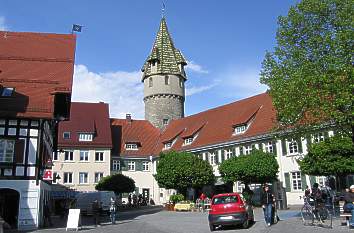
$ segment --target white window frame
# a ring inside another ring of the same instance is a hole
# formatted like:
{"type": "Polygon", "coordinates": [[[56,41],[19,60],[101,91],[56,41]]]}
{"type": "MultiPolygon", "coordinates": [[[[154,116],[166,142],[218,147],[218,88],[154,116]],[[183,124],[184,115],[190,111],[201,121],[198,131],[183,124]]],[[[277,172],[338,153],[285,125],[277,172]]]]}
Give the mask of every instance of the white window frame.
{"type": "Polygon", "coordinates": [[[247,125],[239,125],[241,126],[236,126],[234,132],[235,135],[242,134],[245,132],[246,132],[247,128],[248,128],[247,125]]]}
{"type": "Polygon", "coordinates": [[[302,188],[304,184],[302,184],[301,173],[300,171],[296,171],[294,172],[290,172],[291,178],[291,187],[292,191],[302,191],[302,188]]]}
{"type": "Polygon", "coordinates": [[[170,149],[172,146],[172,142],[168,142],[164,144],[164,149],[170,149]]]}
{"type": "Polygon", "coordinates": [[[163,120],[163,124],[164,126],[168,125],[169,121],[169,119],[165,118],[163,120]]]}
{"type": "Polygon", "coordinates": [[[135,161],[130,161],[129,160],[128,164],[127,168],[128,166],[128,171],[135,171],[136,169],[136,165],[135,161]]]}
{"type": "Polygon", "coordinates": [[[274,153],[274,146],[272,141],[270,141],[264,144],[265,147],[263,148],[265,148],[265,152],[272,153],[274,153]]]}
{"type": "Polygon", "coordinates": [[[193,140],[194,142],[194,137],[187,137],[189,138],[185,138],[184,141],[184,145],[188,145],[192,144],[193,140]]]}
{"type": "Polygon", "coordinates": [[[95,154],[95,161],[98,162],[104,162],[104,152],[102,151],[96,151],[95,154]],[[97,154],[99,157],[98,158],[100,159],[97,159],[97,154]]]}
{"type": "Polygon", "coordinates": [[[52,160],[55,161],[59,161],[59,153],[57,152],[53,152],[52,160]]]}
{"type": "Polygon", "coordinates": [[[216,156],[217,156],[215,152],[211,153],[209,152],[210,165],[216,165],[216,156]]]}
{"type": "Polygon", "coordinates": [[[102,172],[95,172],[94,181],[94,183],[99,183],[100,180],[104,177],[104,173],[102,172]]]}
{"type": "Polygon", "coordinates": [[[93,134],[91,133],[79,133],[79,141],[82,141],[89,142],[93,140],[93,134]]]}
{"type": "Polygon", "coordinates": [[[244,154],[247,155],[251,153],[252,151],[252,146],[250,145],[246,145],[248,146],[244,146],[244,154]]]}
{"type": "Polygon", "coordinates": [[[79,184],[88,184],[89,182],[89,176],[88,172],[79,172],[79,184]],[[83,180],[81,179],[83,178],[83,180]],[[83,177],[82,176],[83,174],[83,177]]]}
{"type": "Polygon", "coordinates": [[[312,143],[317,143],[321,142],[325,140],[325,137],[324,132],[319,132],[312,135],[312,143]]]}
{"type": "Polygon", "coordinates": [[[135,143],[126,143],[125,145],[125,149],[128,150],[138,150],[138,145],[135,143]]]}
{"type": "Polygon", "coordinates": [[[231,149],[226,149],[224,150],[225,156],[226,159],[230,159],[231,158],[233,154],[233,150],[231,149]]]}
{"type": "Polygon", "coordinates": [[[120,171],[120,160],[112,160],[112,170],[115,171],[120,171]]]}
{"type": "Polygon", "coordinates": [[[64,161],[74,161],[74,152],[70,150],[65,150],[64,153],[64,161]],[[69,159],[67,159],[66,154],[67,152],[68,154],[69,159]]]}
{"type": "Polygon", "coordinates": [[[0,162],[7,162],[11,163],[14,161],[15,145],[15,140],[7,139],[0,139],[0,146],[1,144],[0,151],[0,162]]]}
{"type": "Polygon", "coordinates": [[[319,185],[319,187],[325,187],[326,181],[327,181],[327,177],[323,176],[318,176],[317,178],[316,176],[316,181],[319,185]]]}
{"type": "Polygon", "coordinates": [[[58,172],[53,172],[53,177],[52,184],[58,184],[58,179],[57,181],[56,177],[58,174],[58,172]]]}
{"type": "Polygon", "coordinates": [[[63,177],[63,184],[73,184],[73,173],[71,172],[64,172],[63,177]],[[66,182],[66,178],[69,179],[69,182],[66,182]]]}
{"type": "Polygon", "coordinates": [[[82,162],[88,162],[89,160],[89,151],[87,150],[80,150],[79,155],[80,153],[80,156],[79,161],[82,162]],[[82,156],[83,154],[83,158],[82,156]]]}
{"type": "Polygon", "coordinates": [[[236,181],[235,184],[236,188],[235,186],[236,190],[237,193],[242,193],[242,192],[245,187],[245,185],[240,181],[236,181]]]}
{"type": "Polygon", "coordinates": [[[147,161],[143,161],[142,166],[142,170],[145,171],[149,171],[149,162],[147,161]]]}
{"type": "Polygon", "coordinates": [[[289,155],[295,155],[299,154],[299,146],[297,141],[293,140],[289,141],[287,141],[287,149],[289,153],[289,155]]]}

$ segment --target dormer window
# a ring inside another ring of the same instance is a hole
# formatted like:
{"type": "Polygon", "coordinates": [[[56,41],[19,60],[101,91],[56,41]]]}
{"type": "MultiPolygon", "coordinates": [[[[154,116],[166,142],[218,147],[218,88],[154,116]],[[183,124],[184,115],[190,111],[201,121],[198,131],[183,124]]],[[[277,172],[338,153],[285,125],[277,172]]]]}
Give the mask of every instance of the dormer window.
{"type": "Polygon", "coordinates": [[[125,145],[125,149],[128,150],[138,150],[138,145],[135,143],[126,143],[125,145]]]}
{"type": "Polygon", "coordinates": [[[168,125],[169,119],[163,119],[163,124],[164,126],[168,125]]]}
{"type": "Polygon", "coordinates": [[[79,141],[92,141],[93,139],[93,134],[91,133],[79,133],[79,141]]]}
{"type": "Polygon", "coordinates": [[[11,87],[4,87],[1,91],[1,97],[10,97],[12,96],[15,89],[11,87]]]}
{"type": "Polygon", "coordinates": [[[245,123],[244,125],[240,125],[235,127],[234,133],[236,134],[240,134],[244,133],[247,129],[247,125],[245,123]]]}
{"type": "Polygon", "coordinates": [[[194,138],[192,137],[187,137],[189,138],[185,138],[184,141],[184,145],[189,145],[193,142],[194,138]]]}
{"type": "Polygon", "coordinates": [[[172,146],[172,142],[168,142],[164,144],[164,149],[170,149],[172,146]]]}
{"type": "Polygon", "coordinates": [[[63,139],[70,139],[70,132],[63,132],[63,139]]]}

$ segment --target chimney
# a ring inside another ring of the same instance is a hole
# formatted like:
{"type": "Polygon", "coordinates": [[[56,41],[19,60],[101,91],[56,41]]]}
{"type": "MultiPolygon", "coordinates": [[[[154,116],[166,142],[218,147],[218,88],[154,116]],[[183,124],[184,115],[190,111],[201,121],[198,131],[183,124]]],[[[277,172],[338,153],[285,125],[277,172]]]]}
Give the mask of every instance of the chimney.
{"type": "Polygon", "coordinates": [[[131,114],[127,113],[126,115],[126,119],[130,122],[132,121],[131,114]]]}

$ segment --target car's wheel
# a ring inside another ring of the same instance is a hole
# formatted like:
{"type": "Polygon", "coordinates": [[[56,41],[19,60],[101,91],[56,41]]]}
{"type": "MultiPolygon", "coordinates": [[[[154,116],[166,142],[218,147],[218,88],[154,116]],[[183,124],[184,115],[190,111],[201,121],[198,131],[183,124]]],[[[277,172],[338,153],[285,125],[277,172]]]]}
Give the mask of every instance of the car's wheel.
{"type": "Polygon", "coordinates": [[[247,216],[245,220],[242,224],[242,227],[243,229],[247,229],[249,226],[250,221],[249,220],[247,216]]]}
{"type": "Polygon", "coordinates": [[[215,230],[215,226],[213,224],[209,223],[209,225],[210,231],[214,231],[215,230]]]}

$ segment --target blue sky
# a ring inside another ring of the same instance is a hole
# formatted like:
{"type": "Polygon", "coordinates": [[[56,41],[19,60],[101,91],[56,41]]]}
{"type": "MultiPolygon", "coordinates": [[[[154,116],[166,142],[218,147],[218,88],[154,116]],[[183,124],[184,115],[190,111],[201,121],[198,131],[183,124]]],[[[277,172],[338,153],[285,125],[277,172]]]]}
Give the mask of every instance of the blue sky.
{"type": "MultiPolygon", "coordinates": [[[[83,32],[78,35],[76,54],[73,94],[73,100],[91,102],[104,101],[110,103],[111,117],[122,117],[127,113],[132,113],[134,118],[144,118],[143,91],[140,69],[149,53],[153,44],[160,23],[162,1],[158,0],[141,1],[137,0],[121,1],[114,0],[106,1],[71,0],[51,1],[39,0],[35,1],[1,0],[0,15],[0,30],[64,33],[69,33],[73,23],[84,25],[83,32]]],[[[259,84],[259,73],[266,50],[272,50],[275,45],[275,37],[277,26],[277,16],[286,15],[290,6],[296,4],[297,0],[259,0],[237,1],[165,0],[166,9],[165,13],[168,26],[176,47],[180,49],[189,62],[187,69],[188,80],[186,84],[187,92],[185,107],[187,115],[195,113],[263,92],[268,88],[259,84]]]]}

